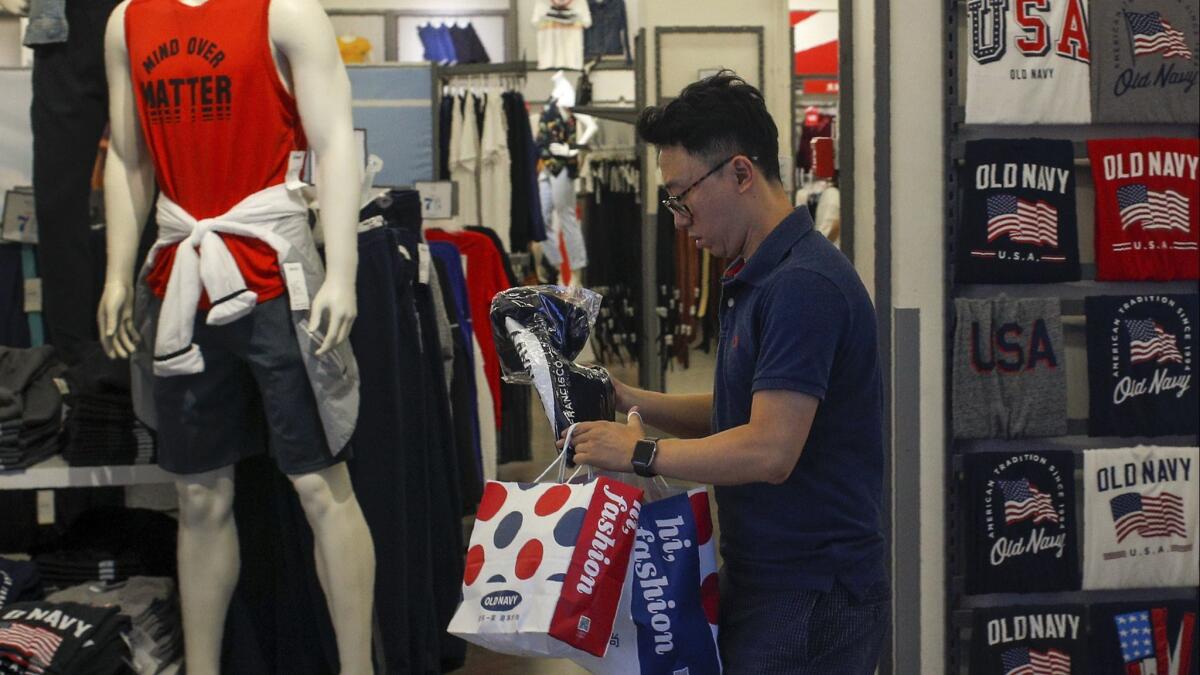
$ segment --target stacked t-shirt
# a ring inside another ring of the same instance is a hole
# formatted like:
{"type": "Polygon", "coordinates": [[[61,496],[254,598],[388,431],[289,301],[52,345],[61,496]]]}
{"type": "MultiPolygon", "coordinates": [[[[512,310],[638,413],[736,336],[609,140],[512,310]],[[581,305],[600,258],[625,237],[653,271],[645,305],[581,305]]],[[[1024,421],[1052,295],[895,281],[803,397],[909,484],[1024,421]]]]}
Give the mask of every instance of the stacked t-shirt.
{"type": "Polygon", "coordinates": [[[170,578],[148,577],[132,577],[127,581],[113,584],[93,583],[76,586],[55,593],[46,600],[57,603],[72,602],[95,607],[115,607],[131,622],[125,637],[130,646],[133,668],[137,673],[159,673],[167,666],[180,660],[183,655],[183,639],[179,605],[174,583],[170,578]]]}
{"type": "Polygon", "coordinates": [[[1086,673],[1087,651],[1085,608],[1080,605],[1051,606],[1047,605],[977,609],[974,614],[970,671],[971,675],[1012,675],[1022,673],[1086,673]]]}
{"type": "Polygon", "coordinates": [[[15,560],[0,557],[0,610],[4,609],[7,605],[15,603],[41,599],[44,595],[36,565],[28,561],[15,560]]]}
{"type": "Polygon", "coordinates": [[[61,537],[46,545],[36,547],[30,551],[46,586],[51,589],[61,589],[93,581],[118,582],[133,576],[173,576],[175,572],[175,548],[177,523],[164,513],[142,509],[104,507],[94,509],[79,516],[61,537]]]}
{"type": "Polygon", "coordinates": [[[532,22],[537,28],[537,52],[538,70],[561,68],[582,71],[584,55],[584,30],[592,25],[592,19],[587,0],[536,0],[533,4],[532,22]]]}
{"type": "Polygon", "coordinates": [[[25,468],[37,464],[59,450],[62,426],[62,395],[54,380],[63,374],[65,367],[56,359],[52,346],[23,349],[0,347],[0,470],[25,468]]]}
{"type": "Polygon", "coordinates": [[[994,139],[969,142],[966,147],[966,162],[964,208],[958,231],[957,254],[957,279],[965,283],[1044,283],[1079,280],[1080,273],[1077,237],[1073,148],[1070,141],[1042,139],[1007,140],[994,139]]]}
{"type": "Polygon", "coordinates": [[[1196,4],[1171,0],[1138,0],[1137,4],[1122,0],[1090,0],[1093,53],[1094,120],[1103,123],[1195,123],[1200,120],[1200,97],[1196,89],[1198,33],[1196,4]]]}
{"type": "Polygon", "coordinates": [[[1194,138],[1091,139],[1088,144],[1096,195],[1095,207],[1097,280],[1164,280],[1200,278],[1200,184],[1197,177],[1200,166],[1200,139],[1194,138]]]}
{"type": "Polygon", "coordinates": [[[1039,6],[1021,2],[968,2],[969,56],[967,70],[966,123],[975,124],[1086,124],[1091,122],[1090,49],[1087,27],[1087,3],[1083,0],[1047,0],[1039,6]]]}
{"type": "Polygon", "coordinates": [[[1089,371],[1089,435],[1151,436],[1198,433],[1197,409],[1200,404],[1194,374],[1198,345],[1197,321],[1200,317],[1200,302],[1197,295],[1161,295],[1135,296],[1092,296],[1085,299],[1089,371]]]}
{"type": "Polygon", "coordinates": [[[1197,547],[1197,523],[1200,512],[1200,448],[1140,446],[1131,448],[1084,451],[1084,479],[1083,589],[1098,589],[1196,586],[1200,581],[1200,551],[1197,547]]]}
{"type": "Polygon", "coordinates": [[[1090,659],[1087,672],[1093,675],[1129,675],[1134,672],[1149,675],[1165,672],[1175,675],[1200,675],[1200,656],[1196,653],[1200,641],[1200,626],[1197,622],[1197,603],[1194,597],[1190,600],[1148,600],[1130,603],[1097,604],[1090,607],[1090,659]]]}
{"type": "Polygon", "coordinates": [[[954,436],[960,439],[1037,437],[1065,435],[1066,431],[1066,368],[1060,304],[1057,298],[1000,299],[955,299],[957,319],[954,338],[953,399],[954,436]]]}
{"type": "Polygon", "coordinates": [[[1078,589],[1080,584],[1076,538],[1077,516],[1074,485],[1074,455],[1068,451],[993,453],[972,453],[964,456],[969,531],[967,592],[974,594],[988,593],[1061,591],[1078,589]]]}
{"type": "Polygon", "coordinates": [[[116,608],[100,608],[71,603],[31,602],[13,604],[0,611],[0,671],[8,675],[40,675],[44,674],[103,675],[128,673],[129,649],[122,637],[122,632],[128,630],[128,619],[121,616],[116,608]]]}

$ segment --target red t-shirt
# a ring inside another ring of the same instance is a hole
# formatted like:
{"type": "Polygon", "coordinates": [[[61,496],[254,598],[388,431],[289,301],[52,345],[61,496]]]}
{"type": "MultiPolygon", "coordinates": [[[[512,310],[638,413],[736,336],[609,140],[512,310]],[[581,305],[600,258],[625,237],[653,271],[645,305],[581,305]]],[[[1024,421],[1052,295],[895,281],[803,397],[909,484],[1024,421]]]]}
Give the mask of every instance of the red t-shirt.
{"type": "MultiPolygon", "coordinates": [[[[294,98],[282,83],[271,51],[268,15],[270,0],[209,1],[194,8],[176,0],[133,0],[126,9],[125,30],[139,120],[161,191],[198,220],[223,214],[247,196],[285,181],[291,152],[307,147],[294,98]]],[[[281,295],[285,287],[274,250],[264,242],[252,238],[221,234],[250,287],[262,302],[281,295]]],[[[175,257],[173,247],[160,251],[147,278],[151,290],[161,298],[175,257]]]]}
{"type": "Polygon", "coordinates": [[[1200,138],[1143,138],[1132,139],[1092,140],[1087,143],[1096,191],[1096,237],[1097,280],[1183,280],[1200,278],[1200,185],[1197,181],[1200,164],[1200,138]]]}
{"type": "Polygon", "coordinates": [[[456,246],[467,263],[466,275],[471,316],[484,361],[484,369],[492,395],[497,429],[501,425],[500,365],[490,321],[490,306],[495,294],[510,288],[501,255],[492,241],[485,235],[474,232],[450,232],[434,229],[425,231],[426,238],[430,241],[448,242],[456,246]]]}

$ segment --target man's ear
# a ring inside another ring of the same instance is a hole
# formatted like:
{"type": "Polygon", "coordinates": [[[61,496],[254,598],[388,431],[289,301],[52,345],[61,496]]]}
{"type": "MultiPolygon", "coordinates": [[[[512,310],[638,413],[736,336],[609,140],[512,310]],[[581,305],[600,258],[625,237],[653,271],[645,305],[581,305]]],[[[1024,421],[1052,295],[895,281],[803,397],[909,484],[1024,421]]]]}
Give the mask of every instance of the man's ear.
{"type": "Polygon", "coordinates": [[[748,158],[743,157],[739,157],[733,160],[736,181],[738,185],[738,192],[741,193],[749,189],[753,182],[755,175],[755,170],[753,164],[748,158]]]}

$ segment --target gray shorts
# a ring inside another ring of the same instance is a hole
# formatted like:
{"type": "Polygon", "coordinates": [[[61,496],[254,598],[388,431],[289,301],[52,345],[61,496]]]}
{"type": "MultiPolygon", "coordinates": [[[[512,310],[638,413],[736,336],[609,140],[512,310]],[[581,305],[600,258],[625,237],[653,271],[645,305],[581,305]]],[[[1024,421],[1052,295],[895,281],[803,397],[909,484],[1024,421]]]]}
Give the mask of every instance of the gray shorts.
{"type": "Polygon", "coordinates": [[[193,342],[201,348],[205,363],[204,371],[196,374],[154,378],[154,396],[158,417],[159,464],[168,471],[180,474],[194,474],[222,468],[269,449],[283,473],[291,475],[313,473],[349,458],[350,447],[335,456],[329,449],[316,402],[295,335],[287,295],[259,304],[248,316],[223,326],[207,326],[202,312],[197,314],[193,342]]]}

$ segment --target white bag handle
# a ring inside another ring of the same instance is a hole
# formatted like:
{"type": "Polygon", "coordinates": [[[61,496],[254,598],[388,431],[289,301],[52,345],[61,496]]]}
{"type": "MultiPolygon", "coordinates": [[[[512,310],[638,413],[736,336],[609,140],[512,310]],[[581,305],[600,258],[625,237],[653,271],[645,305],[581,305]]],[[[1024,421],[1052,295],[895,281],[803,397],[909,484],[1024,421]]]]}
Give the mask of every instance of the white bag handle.
{"type": "MultiPolygon", "coordinates": [[[[565,477],[567,448],[569,447],[575,430],[579,423],[575,423],[568,427],[564,441],[563,449],[545,470],[533,482],[541,482],[546,475],[557,465],[559,469],[558,473],[557,482],[561,484],[575,479],[578,474],[584,469],[583,465],[578,466],[573,474],[568,478],[565,477]]],[[[587,467],[589,480],[592,476],[591,466],[587,467]]]]}

